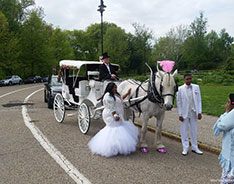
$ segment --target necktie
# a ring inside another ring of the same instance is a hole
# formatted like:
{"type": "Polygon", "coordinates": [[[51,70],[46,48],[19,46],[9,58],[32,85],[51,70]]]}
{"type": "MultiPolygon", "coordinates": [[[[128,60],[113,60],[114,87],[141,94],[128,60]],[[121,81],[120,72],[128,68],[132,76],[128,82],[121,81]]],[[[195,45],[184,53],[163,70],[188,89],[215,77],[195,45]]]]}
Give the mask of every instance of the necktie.
{"type": "Polygon", "coordinates": [[[187,85],[188,90],[189,88],[192,89],[192,85],[187,85]]]}

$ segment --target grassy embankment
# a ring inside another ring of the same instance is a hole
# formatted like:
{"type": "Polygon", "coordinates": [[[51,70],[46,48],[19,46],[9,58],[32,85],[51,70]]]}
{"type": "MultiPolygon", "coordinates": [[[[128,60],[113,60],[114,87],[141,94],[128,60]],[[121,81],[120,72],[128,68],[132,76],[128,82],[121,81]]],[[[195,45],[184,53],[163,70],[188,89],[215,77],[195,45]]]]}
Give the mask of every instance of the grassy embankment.
{"type": "Polygon", "coordinates": [[[223,113],[225,112],[225,105],[227,101],[228,97],[230,93],[234,93],[234,86],[230,86],[212,85],[200,85],[201,94],[202,98],[202,105],[203,113],[205,113],[211,115],[219,116],[223,113]]]}

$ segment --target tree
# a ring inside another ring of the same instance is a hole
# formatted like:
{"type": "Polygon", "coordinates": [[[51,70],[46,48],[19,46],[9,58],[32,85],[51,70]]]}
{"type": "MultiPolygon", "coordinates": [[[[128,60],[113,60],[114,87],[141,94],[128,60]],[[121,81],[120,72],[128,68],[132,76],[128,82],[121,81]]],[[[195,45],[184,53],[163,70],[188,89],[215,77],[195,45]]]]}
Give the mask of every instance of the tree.
{"type": "MultiPolygon", "coordinates": [[[[93,24],[87,28],[86,33],[86,53],[87,59],[94,60],[98,60],[98,59],[101,54],[101,24],[93,24]]],[[[103,39],[105,39],[105,35],[108,29],[112,28],[113,27],[117,27],[117,25],[113,23],[104,22],[103,25],[103,39]]],[[[106,51],[106,45],[105,40],[103,44],[104,52],[106,51]]]]}
{"type": "Polygon", "coordinates": [[[18,74],[17,68],[19,67],[18,61],[19,51],[18,44],[18,40],[16,36],[11,33],[10,33],[7,20],[3,13],[1,11],[0,13],[0,23],[1,21],[0,28],[0,77],[4,77],[7,75],[18,74]]]}
{"type": "Polygon", "coordinates": [[[130,65],[128,49],[127,35],[124,30],[119,27],[111,27],[107,29],[107,30],[104,37],[105,49],[111,57],[111,62],[120,64],[122,72],[125,74],[128,73],[128,69],[130,65]]]}
{"type": "Polygon", "coordinates": [[[176,28],[177,29],[172,28],[166,35],[166,37],[162,37],[155,43],[153,51],[153,56],[152,60],[154,61],[165,60],[172,60],[176,62],[177,65],[181,60],[183,57],[184,52],[183,49],[183,45],[188,33],[187,27],[181,25],[176,28]]]}
{"type": "Polygon", "coordinates": [[[48,27],[42,19],[43,18],[39,17],[40,13],[34,10],[33,10],[30,15],[29,19],[25,21],[22,28],[21,37],[21,48],[22,52],[21,57],[22,64],[24,71],[24,75],[26,76],[30,75],[32,76],[36,74],[41,74],[41,73],[48,65],[46,64],[50,61],[47,60],[51,58],[50,55],[49,57],[51,49],[47,47],[49,47],[49,36],[48,27]]]}
{"type": "Polygon", "coordinates": [[[208,60],[211,61],[212,61],[217,64],[218,62],[222,61],[222,59],[219,46],[219,38],[218,34],[214,31],[213,30],[208,34],[207,34],[205,38],[206,38],[207,45],[208,49],[208,60]]]}
{"type": "Polygon", "coordinates": [[[231,46],[233,41],[234,41],[233,37],[229,36],[228,32],[227,34],[225,30],[226,29],[222,29],[219,34],[219,36],[215,31],[211,31],[206,37],[207,42],[209,51],[209,61],[215,63],[213,64],[217,67],[219,66],[216,64],[220,64],[222,63],[228,58],[231,53],[231,46]]]}
{"type": "Polygon", "coordinates": [[[220,35],[219,45],[221,53],[221,56],[223,60],[226,60],[231,53],[231,47],[234,40],[234,38],[229,35],[226,31],[227,30],[223,29],[220,32],[219,37],[220,35]]]}
{"type": "Polygon", "coordinates": [[[101,42],[100,29],[100,24],[93,24],[88,27],[87,28],[85,32],[85,42],[83,42],[84,47],[82,48],[84,49],[83,51],[85,56],[85,60],[98,60],[98,53],[99,43],[101,42]]]}
{"type": "Polygon", "coordinates": [[[70,42],[68,40],[68,32],[62,30],[58,28],[57,28],[53,31],[52,36],[50,42],[52,49],[53,63],[54,66],[58,65],[58,63],[60,60],[67,59],[74,59],[74,56],[73,51],[71,47],[70,42]]]}
{"type": "Polygon", "coordinates": [[[183,63],[187,65],[183,66],[191,69],[192,68],[197,68],[202,64],[204,65],[207,61],[207,49],[208,51],[207,44],[205,39],[205,35],[207,31],[207,20],[208,19],[204,18],[203,13],[200,13],[200,16],[193,21],[190,26],[189,31],[189,35],[184,44],[184,61],[186,61],[186,64],[185,62],[183,63]]]}
{"type": "Polygon", "coordinates": [[[15,33],[19,32],[20,26],[21,24],[25,19],[27,15],[27,8],[35,4],[34,0],[0,0],[0,10],[6,17],[8,21],[9,25],[9,30],[15,32],[15,33]]]}
{"type": "MultiPolygon", "coordinates": [[[[76,59],[89,60],[98,60],[98,59],[101,54],[101,29],[100,24],[93,24],[89,26],[88,26],[86,30],[84,31],[80,30],[76,30],[69,32],[69,40],[72,46],[74,54],[76,59]]],[[[104,22],[103,25],[103,35],[105,40],[105,34],[108,29],[112,27],[117,27],[115,24],[111,23],[104,22]]],[[[104,43],[104,51],[105,49],[105,41],[104,43]]]]}
{"type": "Polygon", "coordinates": [[[85,54],[86,42],[85,44],[86,38],[85,31],[81,30],[75,30],[71,31],[67,31],[68,37],[68,39],[70,43],[72,50],[73,48],[74,58],[77,60],[86,60],[85,54]]]}
{"type": "Polygon", "coordinates": [[[229,56],[224,63],[223,69],[228,70],[234,70],[234,54],[230,56],[229,56]]]}
{"type": "Polygon", "coordinates": [[[142,26],[136,23],[132,24],[135,30],[135,35],[129,34],[128,41],[129,39],[129,46],[131,54],[130,57],[131,64],[131,68],[135,68],[138,74],[141,74],[146,72],[146,68],[145,64],[146,62],[149,63],[152,50],[152,41],[153,35],[152,31],[145,27],[144,25],[142,26]]]}

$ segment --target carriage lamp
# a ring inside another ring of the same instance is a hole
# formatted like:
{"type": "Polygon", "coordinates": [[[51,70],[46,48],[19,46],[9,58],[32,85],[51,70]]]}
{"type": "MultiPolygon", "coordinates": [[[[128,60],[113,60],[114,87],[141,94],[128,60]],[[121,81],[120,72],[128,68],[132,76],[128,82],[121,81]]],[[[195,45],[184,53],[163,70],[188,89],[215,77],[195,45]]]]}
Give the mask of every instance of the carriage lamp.
{"type": "Polygon", "coordinates": [[[99,7],[97,11],[99,11],[101,14],[101,53],[103,56],[103,13],[105,10],[106,6],[104,5],[104,1],[102,0],[100,0],[100,5],[97,7],[99,7]]]}

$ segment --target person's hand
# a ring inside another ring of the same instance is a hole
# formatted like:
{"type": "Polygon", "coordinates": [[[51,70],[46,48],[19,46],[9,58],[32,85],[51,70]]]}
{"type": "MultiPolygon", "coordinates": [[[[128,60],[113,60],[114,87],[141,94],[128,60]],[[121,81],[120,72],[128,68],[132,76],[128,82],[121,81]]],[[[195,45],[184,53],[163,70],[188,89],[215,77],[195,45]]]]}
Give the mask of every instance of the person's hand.
{"type": "Polygon", "coordinates": [[[199,112],[198,116],[198,120],[201,120],[202,118],[202,116],[199,112]]]}
{"type": "Polygon", "coordinates": [[[230,112],[232,109],[233,108],[231,104],[231,100],[229,98],[228,101],[225,106],[225,108],[226,112],[230,112]]]}
{"type": "Polygon", "coordinates": [[[121,120],[120,119],[119,115],[115,113],[114,115],[113,115],[115,120],[117,121],[121,120]]]}
{"type": "Polygon", "coordinates": [[[179,116],[179,119],[182,123],[184,120],[185,119],[181,116],[179,116]]]}
{"type": "Polygon", "coordinates": [[[111,78],[115,78],[117,76],[115,74],[111,74],[111,78]]]}
{"type": "Polygon", "coordinates": [[[119,117],[114,119],[117,121],[121,120],[120,119],[119,117]]]}

